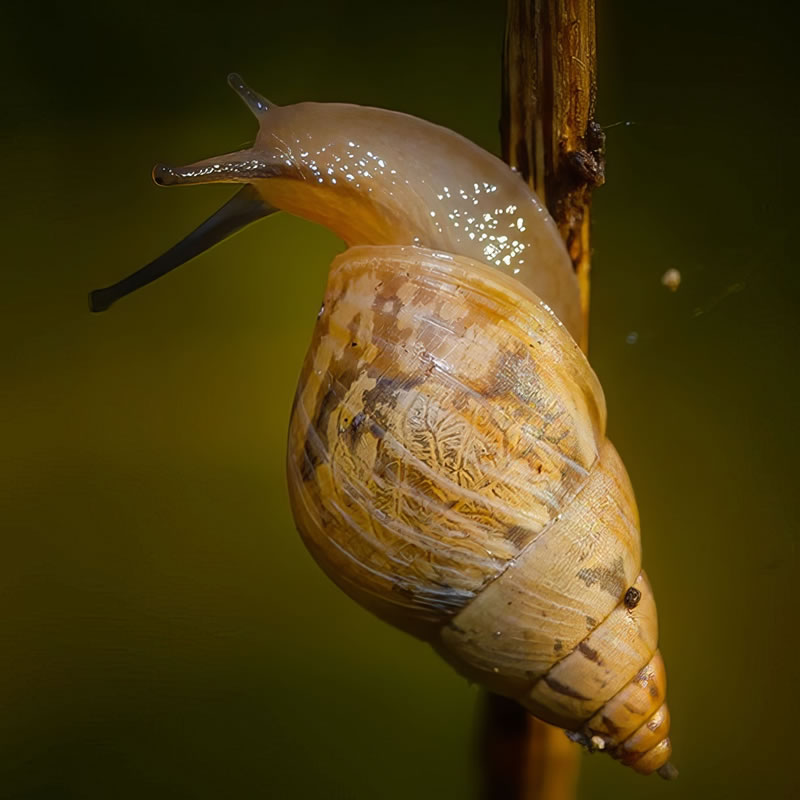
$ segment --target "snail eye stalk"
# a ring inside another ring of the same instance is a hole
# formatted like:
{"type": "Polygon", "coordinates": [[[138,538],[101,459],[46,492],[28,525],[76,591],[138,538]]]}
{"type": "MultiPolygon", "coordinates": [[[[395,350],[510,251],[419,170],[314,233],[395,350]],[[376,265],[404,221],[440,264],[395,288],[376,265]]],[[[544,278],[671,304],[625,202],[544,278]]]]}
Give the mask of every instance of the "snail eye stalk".
{"type": "Polygon", "coordinates": [[[230,73],[227,79],[230,86],[240,97],[257,118],[276,105],[245,84],[241,76],[236,73],[230,73]]]}

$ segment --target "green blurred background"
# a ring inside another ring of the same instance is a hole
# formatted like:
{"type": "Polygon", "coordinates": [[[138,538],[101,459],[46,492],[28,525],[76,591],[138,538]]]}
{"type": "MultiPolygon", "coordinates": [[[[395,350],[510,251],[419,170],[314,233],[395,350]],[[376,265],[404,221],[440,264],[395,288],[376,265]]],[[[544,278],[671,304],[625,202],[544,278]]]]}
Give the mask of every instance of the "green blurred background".
{"type": "MultiPolygon", "coordinates": [[[[496,153],[504,3],[285,3],[184,1],[173,3],[8,4],[0,36],[3,176],[0,317],[3,346],[1,500],[4,552],[0,581],[0,798],[470,798],[476,784],[473,751],[477,693],[423,646],[379,623],[334,589],[306,554],[292,525],[284,483],[284,442],[291,399],[324,284],[327,263],[343,245],[324,230],[282,214],[257,225],[101,316],[86,311],[86,290],[112,282],[166,249],[231,194],[225,186],[160,191],[149,180],[154,161],[182,163],[242,146],[254,136],[255,122],[224,82],[233,68],[273,101],[343,100],[404,110],[449,126],[496,153]]],[[[595,195],[591,357],[609,398],[610,430],[634,480],[643,520],[645,564],[656,590],[669,679],[678,783],[644,779],[602,757],[583,757],[580,798],[794,796],[798,665],[796,578],[798,261],[790,226],[797,225],[796,10],[788,3],[653,3],[599,2],[600,120],[608,132],[608,184],[595,195]],[[675,266],[684,278],[675,295],[660,286],[661,273],[675,266]]]]}

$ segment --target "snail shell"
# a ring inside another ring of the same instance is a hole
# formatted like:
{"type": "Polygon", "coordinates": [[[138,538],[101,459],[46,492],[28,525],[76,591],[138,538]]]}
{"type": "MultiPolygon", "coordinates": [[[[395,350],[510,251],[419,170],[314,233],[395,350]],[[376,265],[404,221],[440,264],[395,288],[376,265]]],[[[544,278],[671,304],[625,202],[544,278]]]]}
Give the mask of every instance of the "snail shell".
{"type": "Polygon", "coordinates": [[[670,753],[663,664],[657,649],[657,621],[653,595],[641,565],[638,513],[626,471],[605,433],[605,404],[600,384],[574,340],[541,301],[512,278],[476,261],[423,248],[356,246],[332,263],[323,306],[299,383],[290,425],[287,467],[292,509],[306,546],[328,575],[348,594],[383,619],[427,641],[462,674],[496,692],[515,699],[540,718],[600,743],[640,772],[650,773],[667,763],[670,753]]]}
{"type": "Polygon", "coordinates": [[[535,196],[503,162],[451,131],[404,114],[359,106],[305,103],[279,109],[231,75],[230,81],[259,119],[260,129],[253,148],[184,167],[156,167],[155,180],[163,185],[225,181],[247,184],[247,188],[175,248],[134,275],[91,297],[96,310],[176,266],[245,224],[280,208],[331,227],[351,246],[331,264],[325,295],[298,385],[289,428],[287,463],[289,494],[297,526],[311,554],[334,582],[369,611],[429,643],[463,675],[521,703],[536,716],[566,729],[577,741],[606,751],[639,772],[672,776],[664,665],[657,647],[657,620],[653,594],[641,566],[638,512],[626,470],[605,434],[606,410],[601,386],[576,342],[581,332],[577,284],[556,226],[535,196]]]}

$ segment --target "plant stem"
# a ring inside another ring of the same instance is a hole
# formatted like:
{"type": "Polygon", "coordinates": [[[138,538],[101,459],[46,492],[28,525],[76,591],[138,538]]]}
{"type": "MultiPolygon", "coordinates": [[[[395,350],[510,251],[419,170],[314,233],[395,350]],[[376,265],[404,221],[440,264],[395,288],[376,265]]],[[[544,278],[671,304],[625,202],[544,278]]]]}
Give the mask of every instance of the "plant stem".
{"type": "Polygon", "coordinates": [[[480,747],[483,771],[480,797],[484,800],[573,800],[576,789],[580,748],[568,739],[563,731],[533,717],[514,701],[497,695],[486,694],[483,700],[480,747]]]}
{"type": "MultiPolygon", "coordinates": [[[[604,181],[604,133],[594,120],[596,85],[596,44],[594,0],[509,0],[503,68],[503,103],[501,126],[504,159],[521,174],[547,206],[561,232],[578,276],[584,323],[582,346],[585,352],[588,344],[590,249],[589,235],[591,192],[604,181]]],[[[513,701],[493,695],[486,696],[480,740],[483,771],[482,797],[486,800],[570,800],[575,797],[581,749],[567,739],[563,731],[534,718],[513,701]]]]}
{"type": "MultiPolygon", "coordinates": [[[[596,50],[594,0],[509,0],[504,57],[501,131],[504,159],[518,170],[547,206],[558,226],[578,275],[585,323],[588,323],[590,250],[589,243],[591,190],[604,182],[604,134],[594,119],[596,87],[596,50]]],[[[586,349],[588,325],[581,345],[586,349]]]]}

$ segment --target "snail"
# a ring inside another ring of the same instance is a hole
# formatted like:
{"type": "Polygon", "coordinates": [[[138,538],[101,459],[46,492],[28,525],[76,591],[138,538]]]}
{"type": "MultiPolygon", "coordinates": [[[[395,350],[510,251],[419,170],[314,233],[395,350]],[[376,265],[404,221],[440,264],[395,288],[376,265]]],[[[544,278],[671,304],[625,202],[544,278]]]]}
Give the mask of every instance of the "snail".
{"type": "Polygon", "coordinates": [[[606,409],[601,385],[577,343],[582,326],[576,277],[554,222],[523,180],[503,162],[453,131],[405,114],[355,105],[304,103],[278,108],[232,75],[228,81],[258,118],[259,132],[252,148],[181,167],[155,166],[153,180],[162,185],[226,182],[246,184],[227,204],[175,247],[128,278],[89,295],[92,310],[104,310],[122,296],[175,268],[242,227],[281,208],[329,227],[349,245],[333,262],[292,408],[287,449],[288,492],[297,527],[313,558],[340,588],[379,617],[427,642],[463,676],[515,701],[591,749],[602,749],[640,773],[673,777],[663,661],[657,647],[656,603],[641,562],[638,511],[625,467],[605,435],[606,409]]]}

